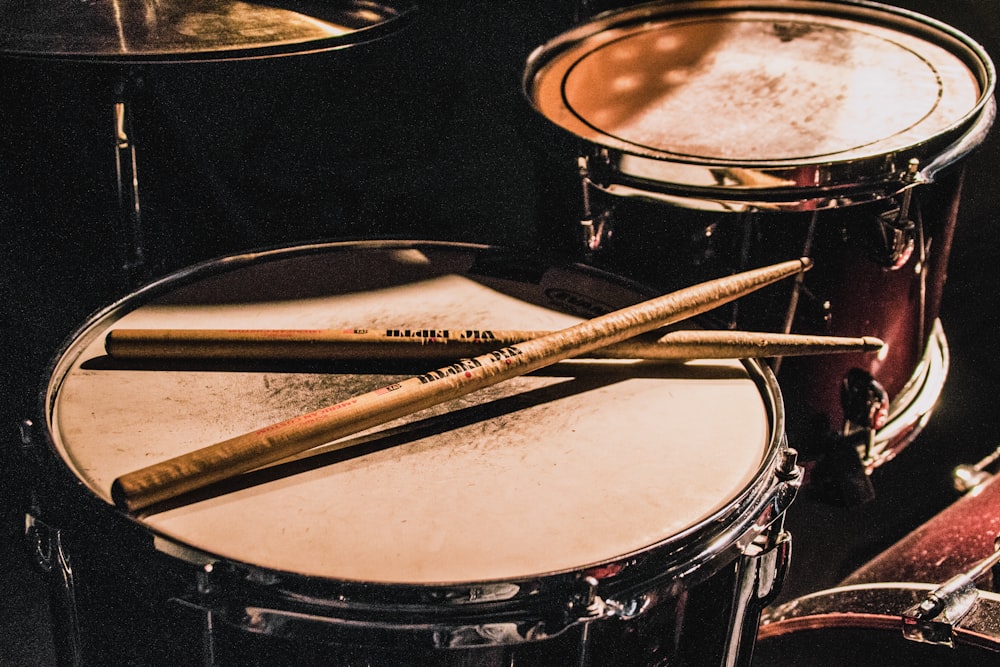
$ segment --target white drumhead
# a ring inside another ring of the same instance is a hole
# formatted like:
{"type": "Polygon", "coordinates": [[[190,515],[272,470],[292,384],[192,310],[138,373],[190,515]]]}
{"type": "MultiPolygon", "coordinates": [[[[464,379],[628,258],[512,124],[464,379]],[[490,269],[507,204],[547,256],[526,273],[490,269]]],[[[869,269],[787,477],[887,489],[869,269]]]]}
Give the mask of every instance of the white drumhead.
{"type": "Polygon", "coordinates": [[[556,55],[534,78],[531,94],[538,110],[548,119],[589,141],[634,153],[733,163],[840,161],[884,155],[918,144],[962,123],[976,109],[984,92],[978,76],[958,54],[915,30],[904,30],[901,19],[871,9],[869,23],[860,9],[853,11],[861,17],[839,16],[837,3],[826,3],[830,13],[809,13],[810,3],[775,4],[775,9],[720,9],[716,3],[690,3],[674,10],[671,2],[649,20],[634,19],[587,36],[556,55]]]}
{"type": "MultiPolygon", "coordinates": [[[[448,583],[516,578],[581,568],[657,544],[725,507],[758,476],[772,438],[767,409],[759,388],[738,361],[678,363],[572,361],[497,386],[357,436],[358,446],[338,453],[315,451],[309,456],[250,475],[251,485],[139,518],[146,527],[188,548],[272,569],[319,577],[389,583],[448,583]]],[[[550,329],[580,321],[559,309],[570,303],[591,310],[627,305],[631,291],[575,269],[480,268],[475,250],[444,245],[433,247],[330,246],[319,252],[269,255],[235,270],[226,264],[152,301],[132,297],[122,308],[94,321],[67,349],[51,381],[49,427],[59,454],[91,491],[110,503],[111,481],[129,471],[390,384],[400,376],[332,366],[319,369],[173,366],[129,368],[104,357],[103,338],[110,328],[248,328],[469,327],[502,329],[550,329]]]]}

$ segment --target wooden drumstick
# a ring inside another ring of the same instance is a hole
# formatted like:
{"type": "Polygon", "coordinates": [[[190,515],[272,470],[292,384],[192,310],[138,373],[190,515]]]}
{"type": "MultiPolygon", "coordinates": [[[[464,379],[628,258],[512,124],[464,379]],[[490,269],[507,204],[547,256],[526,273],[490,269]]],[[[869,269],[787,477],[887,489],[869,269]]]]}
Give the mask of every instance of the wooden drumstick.
{"type": "MultiPolygon", "coordinates": [[[[465,329],[389,329],[301,330],[199,329],[116,329],[107,334],[105,344],[108,355],[121,359],[146,360],[180,359],[221,360],[361,360],[386,359],[399,360],[456,358],[479,355],[495,349],[548,335],[552,331],[528,331],[465,329]]],[[[593,358],[671,360],[725,358],[759,358],[876,351],[885,345],[876,337],[840,337],[737,331],[677,330],[657,338],[647,337],[633,338],[588,352],[586,356],[593,358]]]]}
{"type": "Polygon", "coordinates": [[[702,283],[573,325],[560,331],[459,362],[337,403],[173,458],[118,477],[112,484],[112,497],[117,506],[134,512],[290,456],[535,370],[716,308],[769,284],[808,269],[812,260],[802,258],[702,283]]]}

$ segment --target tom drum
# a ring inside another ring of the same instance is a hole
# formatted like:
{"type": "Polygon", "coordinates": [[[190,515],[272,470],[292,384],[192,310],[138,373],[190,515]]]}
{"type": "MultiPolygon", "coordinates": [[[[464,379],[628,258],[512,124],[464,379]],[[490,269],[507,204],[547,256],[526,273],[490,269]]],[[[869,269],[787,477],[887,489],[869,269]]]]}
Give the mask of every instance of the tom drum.
{"type": "Polygon", "coordinates": [[[666,290],[782,257],[813,256],[815,268],[795,285],[742,301],[716,313],[721,327],[838,335],[874,335],[888,343],[881,355],[786,360],[773,366],[787,396],[789,441],[809,457],[841,444],[857,450],[867,472],[893,457],[921,430],[941,390],[948,363],[947,345],[937,317],[958,208],[965,157],[985,139],[995,115],[993,63],[978,43],[948,25],[905,10],[867,2],[704,1],[655,2],[597,15],[538,48],[529,58],[522,81],[547,153],[541,209],[549,246],[666,290]],[[864,404],[869,394],[881,406],[871,411],[864,404]]]}

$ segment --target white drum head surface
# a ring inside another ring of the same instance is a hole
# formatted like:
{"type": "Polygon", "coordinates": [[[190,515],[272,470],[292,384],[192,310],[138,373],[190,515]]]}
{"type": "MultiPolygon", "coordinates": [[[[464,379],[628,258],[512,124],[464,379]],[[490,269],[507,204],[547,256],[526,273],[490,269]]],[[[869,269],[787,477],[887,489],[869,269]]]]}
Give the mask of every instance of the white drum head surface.
{"type": "Polygon", "coordinates": [[[664,11],[649,20],[615,24],[579,40],[556,55],[534,77],[531,92],[535,106],[547,119],[589,141],[636,154],[743,163],[847,161],[886,154],[913,146],[961,124],[978,105],[983,92],[979,77],[957,53],[915,31],[896,29],[901,20],[870,10],[870,18],[809,13],[810,2],[790,9],[726,9],[707,2],[703,11],[694,2],[673,10],[669,2],[664,11]]]}
{"type": "MultiPolygon", "coordinates": [[[[689,528],[727,505],[760,474],[772,433],[762,392],[738,361],[673,364],[632,361],[572,361],[488,389],[355,436],[356,446],[337,452],[318,450],[247,476],[227,492],[143,516],[140,523],[185,548],[266,568],[317,577],[387,583],[439,583],[496,580],[572,570],[646,548],[689,528]]],[[[49,428],[58,453],[93,493],[110,503],[111,481],[129,471],[322,407],[431,369],[419,361],[411,371],[387,374],[383,367],[241,368],[232,364],[200,369],[197,363],[135,367],[105,357],[104,335],[113,327],[266,329],[429,328],[553,329],[580,321],[559,309],[567,303],[624,306],[631,290],[565,269],[550,269],[531,277],[477,273],[475,251],[443,245],[429,248],[331,246],[322,252],[268,255],[236,269],[226,263],[152,300],[135,298],[93,322],[68,346],[49,385],[49,428]],[[518,294],[547,294],[549,304],[527,302],[518,294]]]]}

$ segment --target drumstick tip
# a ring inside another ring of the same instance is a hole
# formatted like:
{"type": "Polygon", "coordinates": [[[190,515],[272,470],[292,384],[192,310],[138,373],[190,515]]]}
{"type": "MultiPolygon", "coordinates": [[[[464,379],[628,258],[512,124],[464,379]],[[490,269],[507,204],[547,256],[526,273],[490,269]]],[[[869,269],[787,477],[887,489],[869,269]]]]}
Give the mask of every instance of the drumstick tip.
{"type": "Polygon", "coordinates": [[[871,336],[864,336],[862,339],[863,350],[868,351],[879,351],[885,347],[885,343],[879,338],[871,336]]]}

